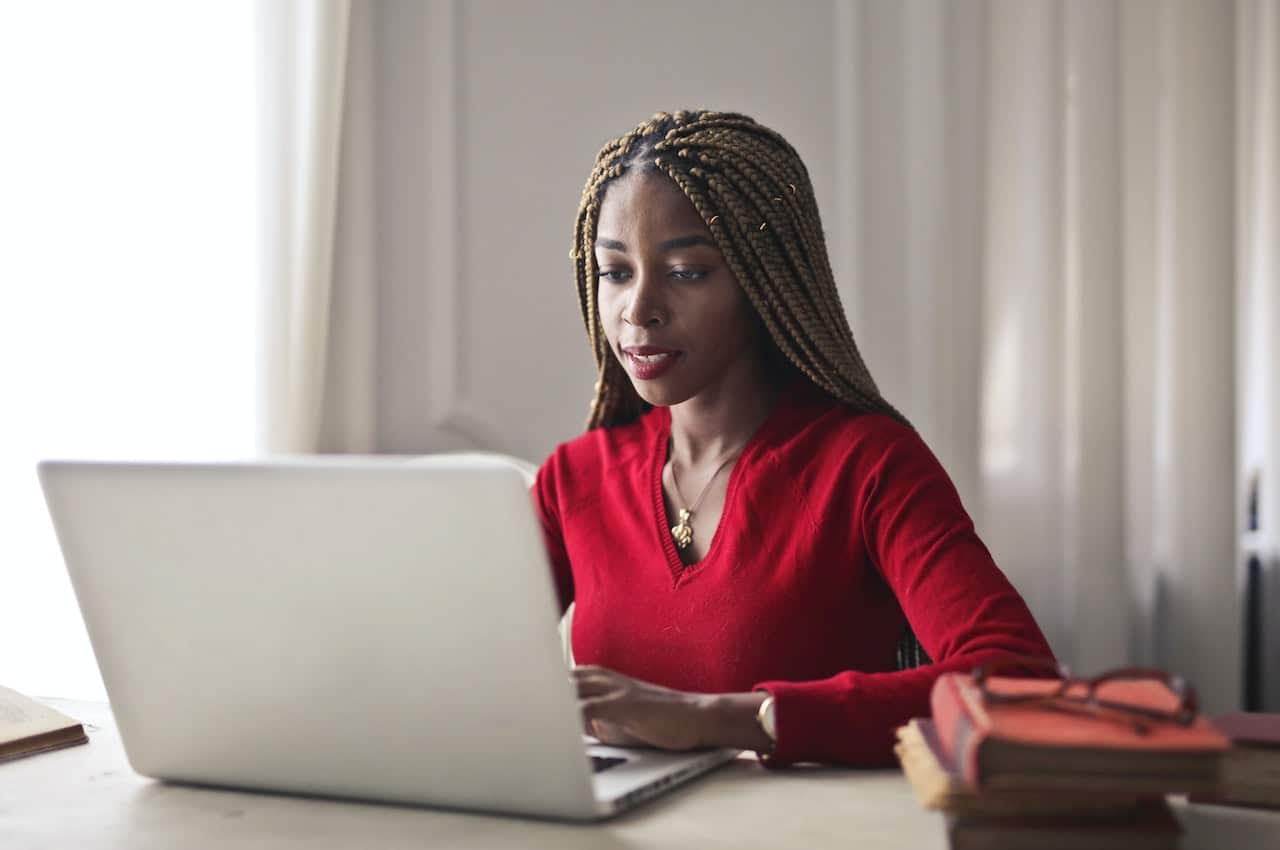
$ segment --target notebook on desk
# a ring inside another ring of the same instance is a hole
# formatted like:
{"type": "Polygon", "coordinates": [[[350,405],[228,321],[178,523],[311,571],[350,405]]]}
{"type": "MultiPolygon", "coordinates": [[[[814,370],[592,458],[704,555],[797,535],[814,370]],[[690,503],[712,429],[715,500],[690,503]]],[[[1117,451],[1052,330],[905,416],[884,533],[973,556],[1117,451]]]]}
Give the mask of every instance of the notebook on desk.
{"type": "Polygon", "coordinates": [[[582,820],[609,817],[735,757],[734,749],[676,753],[599,745],[585,738],[556,628],[558,608],[540,533],[522,472],[501,457],[439,456],[426,461],[384,457],[313,457],[230,464],[41,462],[38,475],[130,763],[142,775],[173,781],[582,820]]]}
{"type": "Polygon", "coordinates": [[[0,762],[37,754],[89,742],[83,727],[79,721],[39,701],[6,687],[0,686],[0,762]]]}

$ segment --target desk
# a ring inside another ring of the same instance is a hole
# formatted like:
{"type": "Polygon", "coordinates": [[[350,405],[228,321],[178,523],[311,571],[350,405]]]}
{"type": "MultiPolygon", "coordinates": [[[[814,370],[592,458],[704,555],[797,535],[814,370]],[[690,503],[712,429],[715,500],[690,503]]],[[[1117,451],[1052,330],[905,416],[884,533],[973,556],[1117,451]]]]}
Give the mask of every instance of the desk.
{"type": "MultiPolygon", "coordinates": [[[[748,755],[613,820],[587,826],[406,807],[188,787],[143,779],[129,768],[108,704],[49,699],[50,704],[85,723],[90,743],[0,765],[0,847],[11,850],[60,847],[203,850],[251,847],[255,850],[353,848],[628,848],[844,848],[933,850],[947,847],[940,815],[919,810],[905,779],[895,770],[860,770],[812,767],[767,772],[748,755]]],[[[1174,806],[1186,829],[1183,848],[1280,848],[1280,813],[1187,805],[1179,800],[1174,806]]]]}

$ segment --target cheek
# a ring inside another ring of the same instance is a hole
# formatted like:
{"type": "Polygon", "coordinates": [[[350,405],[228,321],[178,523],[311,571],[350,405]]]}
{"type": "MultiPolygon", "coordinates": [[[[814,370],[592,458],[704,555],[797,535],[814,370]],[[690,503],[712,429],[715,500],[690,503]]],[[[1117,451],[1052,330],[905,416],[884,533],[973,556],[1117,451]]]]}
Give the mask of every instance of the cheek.
{"type": "Polygon", "coordinates": [[[613,296],[611,290],[603,286],[598,286],[596,293],[596,303],[598,317],[609,341],[616,339],[616,322],[617,310],[613,302],[613,296]]]}
{"type": "Polygon", "coordinates": [[[720,331],[720,335],[727,344],[739,343],[744,344],[750,343],[755,338],[755,314],[746,298],[739,293],[734,297],[721,304],[716,312],[715,322],[720,331]]]}

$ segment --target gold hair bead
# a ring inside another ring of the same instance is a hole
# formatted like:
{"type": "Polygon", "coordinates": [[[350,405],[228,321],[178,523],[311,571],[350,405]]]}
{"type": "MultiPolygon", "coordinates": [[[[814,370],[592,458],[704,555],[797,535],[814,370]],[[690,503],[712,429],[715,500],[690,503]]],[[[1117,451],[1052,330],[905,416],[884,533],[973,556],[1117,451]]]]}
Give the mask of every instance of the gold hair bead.
{"type": "Polygon", "coordinates": [[[762,222],[759,228],[760,231],[764,231],[767,227],[767,220],[766,222],[762,222]]]}
{"type": "Polygon", "coordinates": [[[782,203],[784,199],[780,196],[774,196],[772,199],[773,201],[778,203],[782,203]]]}
{"type": "Polygon", "coordinates": [[[795,184],[791,183],[788,184],[793,194],[797,194],[798,192],[797,188],[796,188],[795,184]]]}
{"type": "Polygon", "coordinates": [[[712,216],[708,221],[708,225],[715,224],[719,219],[719,214],[712,216]]]}

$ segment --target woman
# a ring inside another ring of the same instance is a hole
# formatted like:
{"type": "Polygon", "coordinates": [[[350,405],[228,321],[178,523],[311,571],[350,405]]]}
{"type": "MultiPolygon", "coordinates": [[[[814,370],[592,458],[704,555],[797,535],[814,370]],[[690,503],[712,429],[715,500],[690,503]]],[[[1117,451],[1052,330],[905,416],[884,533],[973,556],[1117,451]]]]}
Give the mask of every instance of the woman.
{"type": "Polygon", "coordinates": [[[780,135],[737,113],[679,112],[659,115],[601,149],[581,200],[572,252],[582,310],[599,373],[586,434],[557,448],[539,471],[534,491],[562,609],[576,599],[572,636],[576,681],[586,728],[606,743],[680,749],[709,746],[755,749],[772,766],[804,761],[874,764],[892,762],[893,730],[911,717],[929,714],[928,691],[937,675],[1012,654],[1052,657],[1027,607],[980,543],[948,477],[908,422],[880,395],[859,354],[837,296],[809,174],[795,151],[780,135]],[[894,669],[898,640],[909,624],[935,663],[909,670],[894,669]]]}

